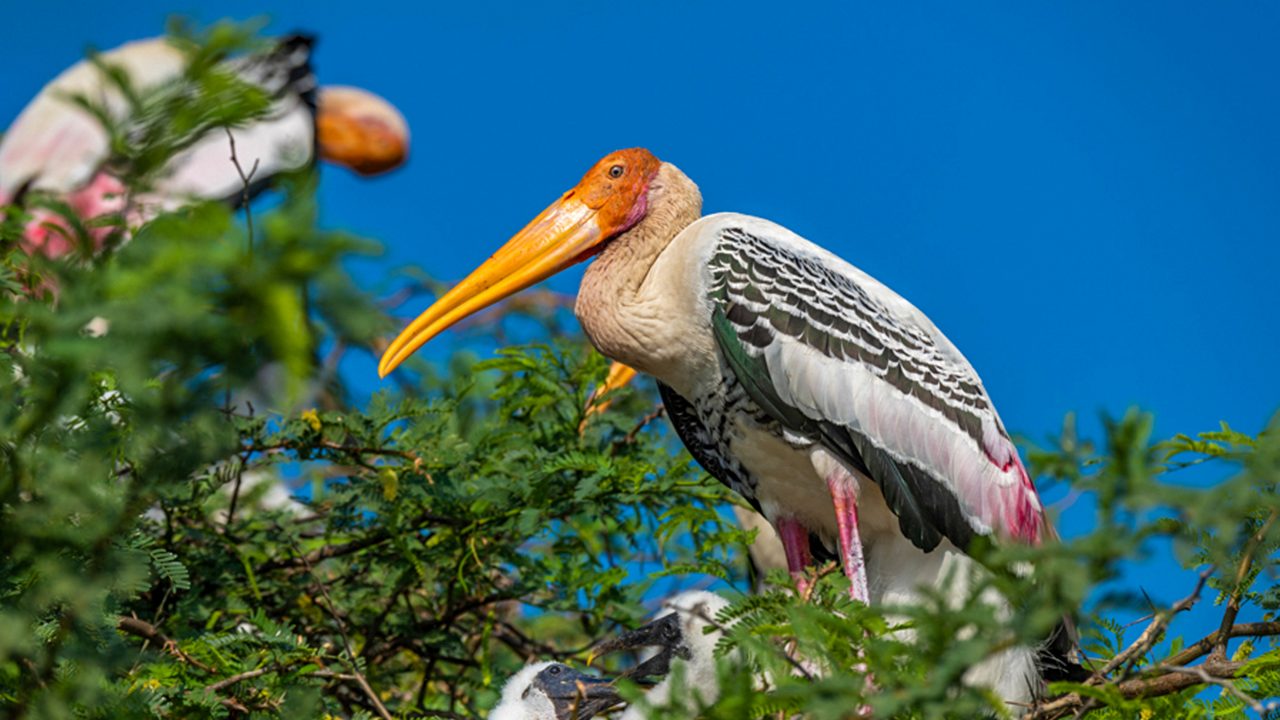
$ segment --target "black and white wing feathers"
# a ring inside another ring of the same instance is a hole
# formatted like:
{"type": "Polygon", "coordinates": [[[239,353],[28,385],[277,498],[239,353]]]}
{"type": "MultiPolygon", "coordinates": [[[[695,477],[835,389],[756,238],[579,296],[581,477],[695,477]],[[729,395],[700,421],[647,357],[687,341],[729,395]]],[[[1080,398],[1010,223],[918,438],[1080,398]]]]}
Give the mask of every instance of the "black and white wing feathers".
{"type": "Polygon", "coordinates": [[[919,310],[875,280],[831,254],[771,222],[728,213],[704,218],[699,232],[713,234],[706,270],[712,325],[722,354],[753,400],[783,426],[818,443],[879,484],[906,537],[928,552],[945,537],[963,549],[977,535],[997,534],[1035,543],[1041,538],[1043,518],[1038,496],[974,369],[919,310]]]}

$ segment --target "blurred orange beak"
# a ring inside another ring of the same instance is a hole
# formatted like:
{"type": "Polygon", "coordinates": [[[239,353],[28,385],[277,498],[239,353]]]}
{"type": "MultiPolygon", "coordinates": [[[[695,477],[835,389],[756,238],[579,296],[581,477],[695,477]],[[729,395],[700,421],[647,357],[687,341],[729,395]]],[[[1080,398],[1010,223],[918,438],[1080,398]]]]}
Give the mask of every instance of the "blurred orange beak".
{"type": "Polygon", "coordinates": [[[403,164],[407,158],[409,145],[408,127],[402,115],[389,102],[374,94],[355,87],[332,86],[320,88],[316,121],[317,141],[321,158],[348,168],[361,175],[368,176],[387,172],[403,164]]]}
{"type": "Polygon", "coordinates": [[[616,361],[611,364],[605,380],[599,387],[595,388],[588,398],[583,418],[578,428],[580,435],[584,432],[589,420],[593,415],[604,412],[610,407],[612,400],[604,399],[609,394],[626,386],[637,374],[637,370],[616,361]]]}
{"type": "Polygon", "coordinates": [[[546,209],[478,268],[430,307],[395,338],[384,353],[379,364],[379,376],[385,377],[426,342],[462,319],[547,278],[568,267],[590,257],[607,237],[597,217],[597,212],[575,197],[575,188],[546,209]]]}
{"type": "Polygon", "coordinates": [[[609,401],[599,402],[599,400],[608,394],[624,387],[636,376],[637,371],[631,367],[615,361],[610,367],[604,383],[593,391],[588,401],[587,415],[598,412],[602,412],[609,407],[609,401]]]}

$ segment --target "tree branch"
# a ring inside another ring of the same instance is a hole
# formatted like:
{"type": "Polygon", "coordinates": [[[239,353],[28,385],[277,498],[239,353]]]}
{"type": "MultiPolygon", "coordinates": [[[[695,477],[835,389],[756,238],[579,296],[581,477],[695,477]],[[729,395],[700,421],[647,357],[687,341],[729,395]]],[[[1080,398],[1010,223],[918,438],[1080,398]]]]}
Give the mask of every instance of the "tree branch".
{"type": "MultiPolygon", "coordinates": [[[[1184,649],[1180,652],[1165,660],[1165,664],[1174,665],[1185,665],[1206,655],[1222,640],[1222,630],[1218,630],[1184,649]]],[[[1280,635],[1280,622],[1257,622],[1232,625],[1226,632],[1226,640],[1241,637],[1264,637],[1280,635]]]]}
{"type": "Polygon", "coordinates": [[[1277,517],[1277,511],[1273,510],[1257,533],[1250,537],[1237,570],[1235,579],[1221,622],[1212,654],[1220,658],[1226,658],[1226,647],[1230,638],[1229,630],[1233,625],[1241,606],[1241,600],[1245,590],[1252,566],[1254,554],[1265,538],[1267,533],[1277,517]]]}
{"type": "Polygon", "coordinates": [[[1120,667],[1140,658],[1153,647],[1162,635],[1173,615],[1188,610],[1196,604],[1208,579],[1215,570],[1212,566],[1201,572],[1193,592],[1177,602],[1166,611],[1157,613],[1149,625],[1133,643],[1114,657],[1088,680],[1086,684],[1098,684],[1110,673],[1120,667]]]}
{"type": "MultiPolygon", "coordinates": [[[[267,561],[258,566],[257,573],[264,573],[281,569],[303,569],[328,559],[352,554],[391,540],[396,533],[383,529],[371,533],[364,538],[337,545],[326,545],[303,555],[267,561]]],[[[421,513],[409,522],[410,529],[405,530],[406,534],[419,532],[428,524],[456,527],[462,524],[457,519],[428,513],[421,513]]]]}
{"type": "Polygon", "coordinates": [[[207,673],[216,674],[213,669],[182,651],[177,642],[166,636],[151,624],[138,618],[129,616],[122,616],[117,619],[117,629],[150,642],[156,642],[167,652],[181,661],[191,665],[207,673]]]}

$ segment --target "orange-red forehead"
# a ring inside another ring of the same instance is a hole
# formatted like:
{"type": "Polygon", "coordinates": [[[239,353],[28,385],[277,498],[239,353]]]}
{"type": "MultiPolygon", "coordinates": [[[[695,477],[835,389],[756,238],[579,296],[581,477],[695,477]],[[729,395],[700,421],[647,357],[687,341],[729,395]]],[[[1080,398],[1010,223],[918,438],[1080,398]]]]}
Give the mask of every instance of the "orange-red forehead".
{"type": "Polygon", "coordinates": [[[607,174],[614,165],[621,165],[629,171],[634,171],[638,174],[647,177],[657,170],[660,162],[651,152],[644,148],[631,148],[612,152],[596,163],[589,174],[602,172],[607,174]]]}
{"type": "Polygon", "coordinates": [[[585,174],[576,189],[576,193],[581,201],[594,209],[603,210],[606,205],[618,207],[632,203],[641,195],[660,166],[660,161],[648,150],[641,148],[634,148],[612,152],[599,161],[585,174]]]}

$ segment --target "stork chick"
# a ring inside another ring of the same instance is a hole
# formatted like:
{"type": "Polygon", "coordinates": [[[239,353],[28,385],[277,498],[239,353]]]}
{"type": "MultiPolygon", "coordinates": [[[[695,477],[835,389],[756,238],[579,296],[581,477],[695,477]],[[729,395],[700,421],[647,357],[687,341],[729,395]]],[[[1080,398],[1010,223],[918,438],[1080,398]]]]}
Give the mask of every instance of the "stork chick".
{"type": "Polygon", "coordinates": [[[619,698],[610,679],[585,675],[564,664],[555,662],[541,662],[528,665],[512,676],[504,686],[500,703],[490,712],[489,720],[587,720],[617,703],[619,698]]]}
{"type": "MultiPolygon", "coordinates": [[[[646,705],[653,707],[667,706],[677,699],[685,707],[699,704],[705,706],[713,703],[720,697],[715,650],[724,630],[713,621],[716,615],[729,605],[728,601],[713,592],[696,590],[683,592],[664,601],[663,608],[652,622],[611,639],[595,648],[596,655],[623,650],[646,649],[648,657],[625,675],[640,680],[662,677],[645,695],[646,705]]],[[[643,707],[630,706],[620,720],[642,720],[645,716],[643,707]]]]}

